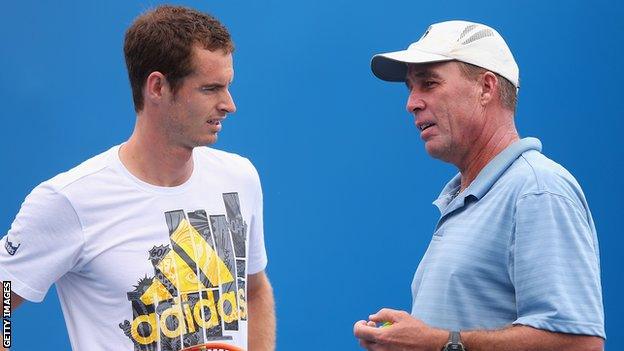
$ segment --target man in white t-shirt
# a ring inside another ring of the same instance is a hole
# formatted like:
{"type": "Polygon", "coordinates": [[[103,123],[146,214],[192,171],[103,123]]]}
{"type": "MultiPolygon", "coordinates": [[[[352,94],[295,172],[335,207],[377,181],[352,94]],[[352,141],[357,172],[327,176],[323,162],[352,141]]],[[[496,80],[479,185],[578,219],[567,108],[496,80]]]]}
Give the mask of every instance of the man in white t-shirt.
{"type": "Polygon", "coordinates": [[[73,350],[274,350],[275,321],[272,290],[264,271],[267,261],[263,237],[262,195],[258,173],[246,158],[203,146],[215,143],[225,117],[236,109],[228,89],[233,77],[232,55],[233,45],[226,27],[209,15],[183,7],[162,6],[140,15],[126,32],[124,49],[137,117],[134,131],[129,140],[37,186],[25,200],[11,228],[0,244],[0,280],[11,283],[13,304],[18,305],[23,299],[40,303],[52,283],[56,284],[73,350]]]}

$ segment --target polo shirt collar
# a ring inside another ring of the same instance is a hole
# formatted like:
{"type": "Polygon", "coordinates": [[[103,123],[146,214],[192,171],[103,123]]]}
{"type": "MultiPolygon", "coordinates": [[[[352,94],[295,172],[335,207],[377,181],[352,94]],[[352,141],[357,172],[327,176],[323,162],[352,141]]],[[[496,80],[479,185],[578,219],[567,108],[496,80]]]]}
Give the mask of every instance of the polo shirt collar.
{"type": "Polygon", "coordinates": [[[465,198],[471,195],[478,199],[482,198],[505,171],[517,158],[525,152],[531,150],[536,150],[541,152],[542,146],[541,142],[536,138],[529,137],[518,140],[510,145],[492,159],[479,173],[473,182],[461,193],[454,199],[454,194],[459,190],[461,183],[461,173],[456,174],[446,185],[436,200],[433,202],[443,214],[448,213],[464,205],[465,198]],[[449,206],[452,202],[453,206],[449,206]]]}

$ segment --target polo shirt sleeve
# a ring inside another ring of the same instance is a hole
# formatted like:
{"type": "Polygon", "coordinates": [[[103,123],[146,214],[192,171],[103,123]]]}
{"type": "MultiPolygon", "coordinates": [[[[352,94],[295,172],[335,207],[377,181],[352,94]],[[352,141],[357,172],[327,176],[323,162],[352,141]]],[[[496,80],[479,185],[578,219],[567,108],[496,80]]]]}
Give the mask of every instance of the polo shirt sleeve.
{"type": "Polygon", "coordinates": [[[523,195],[517,202],[515,229],[511,242],[509,268],[509,273],[515,288],[518,319],[513,323],[555,332],[600,336],[605,337],[598,251],[595,233],[588,221],[589,213],[568,197],[548,192],[540,192],[523,195]]]}
{"type": "Polygon", "coordinates": [[[34,189],[26,198],[9,231],[0,241],[0,280],[10,280],[13,292],[25,299],[34,302],[42,301],[51,285],[75,266],[83,246],[82,228],[77,215],[68,199],[44,183],[34,189]]]}

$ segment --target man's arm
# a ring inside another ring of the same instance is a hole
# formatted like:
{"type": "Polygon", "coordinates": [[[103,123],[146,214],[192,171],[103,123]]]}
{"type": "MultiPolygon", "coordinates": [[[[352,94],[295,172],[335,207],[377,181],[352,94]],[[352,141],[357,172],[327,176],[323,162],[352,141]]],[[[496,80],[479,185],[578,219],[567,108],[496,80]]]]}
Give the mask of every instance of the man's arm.
{"type": "MultiPolygon", "coordinates": [[[[392,325],[382,328],[375,327],[372,323],[364,321],[357,322],[354,327],[354,335],[360,339],[360,345],[369,351],[397,351],[401,350],[426,351],[440,351],[448,339],[448,331],[430,327],[406,312],[388,309],[383,309],[369,317],[370,321],[378,323],[389,321],[392,325]]],[[[558,350],[599,351],[603,349],[603,339],[596,336],[575,335],[551,332],[526,326],[512,326],[501,330],[489,331],[473,331],[461,332],[462,342],[468,351],[478,351],[503,350],[510,351],[539,351],[558,350]]]]}
{"type": "Polygon", "coordinates": [[[13,292],[11,292],[11,306],[12,310],[14,310],[19,306],[21,305],[24,300],[21,296],[18,295],[13,292]]]}
{"type": "MultiPolygon", "coordinates": [[[[11,308],[13,312],[17,307],[21,305],[24,300],[21,296],[18,295],[13,292],[11,292],[11,308]]],[[[0,347],[0,351],[4,351],[8,350],[1,346],[0,347]]]]}
{"type": "Polygon", "coordinates": [[[264,271],[248,276],[248,298],[247,300],[249,313],[249,351],[270,351],[275,350],[275,323],[274,301],[272,288],[266,275],[264,271]]]}
{"type": "Polygon", "coordinates": [[[469,350],[481,351],[498,350],[502,349],[511,351],[520,350],[532,351],[536,350],[572,350],[599,351],[603,350],[604,342],[602,338],[595,336],[576,335],[551,332],[526,326],[517,325],[496,331],[476,331],[462,332],[461,335],[465,347],[469,350]]]}

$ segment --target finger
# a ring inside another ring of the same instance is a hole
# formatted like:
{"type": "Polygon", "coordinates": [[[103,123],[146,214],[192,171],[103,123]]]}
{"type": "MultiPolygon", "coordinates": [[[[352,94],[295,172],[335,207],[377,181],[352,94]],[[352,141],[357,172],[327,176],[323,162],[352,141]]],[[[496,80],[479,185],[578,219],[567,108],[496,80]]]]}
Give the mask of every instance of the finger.
{"type": "Polygon", "coordinates": [[[376,322],[396,322],[401,319],[401,318],[405,312],[391,309],[387,308],[384,308],[374,314],[369,316],[369,320],[376,322]]]}
{"type": "Polygon", "coordinates": [[[354,329],[354,335],[358,338],[367,341],[375,342],[380,332],[379,328],[367,325],[367,322],[362,321],[355,324],[354,329]]]}
{"type": "Polygon", "coordinates": [[[360,339],[359,342],[360,346],[365,349],[369,351],[387,351],[387,349],[383,345],[373,342],[360,339]]]}
{"type": "Polygon", "coordinates": [[[372,321],[368,321],[367,323],[366,321],[366,325],[373,327],[377,327],[377,323],[376,323],[372,321]]]}
{"type": "Polygon", "coordinates": [[[359,325],[363,325],[366,326],[366,325],[371,322],[369,322],[362,320],[360,320],[356,322],[355,321],[353,329],[354,334],[355,336],[357,326],[359,325]]]}
{"type": "Polygon", "coordinates": [[[359,339],[359,343],[362,348],[370,351],[374,350],[375,343],[361,339],[359,339]]]}

